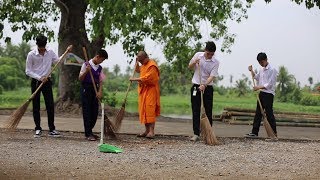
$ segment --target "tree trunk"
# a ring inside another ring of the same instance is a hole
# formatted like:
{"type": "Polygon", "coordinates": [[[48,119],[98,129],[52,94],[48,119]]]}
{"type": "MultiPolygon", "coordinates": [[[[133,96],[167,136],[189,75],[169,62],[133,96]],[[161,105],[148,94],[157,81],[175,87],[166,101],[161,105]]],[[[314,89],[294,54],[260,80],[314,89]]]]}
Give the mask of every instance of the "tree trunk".
{"type": "MultiPolygon", "coordinates": [[[[58,37],[59,47],[59,54],[63,53],[69,45],[73,45],[73,49],[72,52],[80,57],[84,58],[82,47],[85,46],[88,52],[89,58],[93,58],[93,49],[101,48],[103,44],[97,44],[97,43],[90,45],[85,28],[85,13],[87,9],[88,3],[84,0],[55,0],[56,5],[60,8],[61,12],[61,19],[58,37]]],[[[79,90],[80,92],[80,83],[78,79],[80,68],[79,66],[73,66],[61,64],[59,75],[59,101],[67,101],[75,103],[79,103],[80,97],[79,90]]]]}

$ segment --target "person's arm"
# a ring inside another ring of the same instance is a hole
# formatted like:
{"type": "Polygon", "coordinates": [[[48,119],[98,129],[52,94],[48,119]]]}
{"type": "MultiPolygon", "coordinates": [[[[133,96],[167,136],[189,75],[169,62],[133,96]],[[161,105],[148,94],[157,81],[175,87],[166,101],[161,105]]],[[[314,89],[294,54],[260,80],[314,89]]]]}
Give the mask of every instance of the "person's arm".
{"type": "Polygon", "coordinates": [[[278,73],[275,69],[272,69],[272,71],[268,78],[268,79],[267,83],[264,84],[260,86],[256,86],[255,85],[254,90],[266,89],[269,90],[267,89],[272,89],[272,87],[276,85],[276,81],[278,73]]]}
{"type": "Polygon", "coordinates": [[[26,75],[32,78],[39,80],[41,80],[41,76],[40,76],[33,72],[32,65],[32,59],[33,61],[32,56],[30,53],[27,55],[26,63],[26,67],[25,71],[26,75]]]}
{"type": "Polygon", "coordinates": [[[194,69],[196,65],[197,64],[198,64],[200,60],[198,54],[195,54],[191,60],[190,61],[188,67],[190,69],[194,69]]]}
{"type": "Polygon", "coordinates": [[[103,81],[100,81],[99,84],[99,89],[96,91],[98,91],[97,94],[97,98],[100,99],[103,97],[103,81]]]}
{"type": "Polygon", "coordinates": [[[79,80],[82,81],[83,81],[88,72],[92,69],[91,68],[90,64],[86,65],[84,62],[83,64],[80,71],[79,76],[79,80]]]}
{"type": "Polygon", "coordinates": [[[138,60],[136,59],[135,67],[135,71],[138,73],[140,73],[140,68],[138,60]]]}

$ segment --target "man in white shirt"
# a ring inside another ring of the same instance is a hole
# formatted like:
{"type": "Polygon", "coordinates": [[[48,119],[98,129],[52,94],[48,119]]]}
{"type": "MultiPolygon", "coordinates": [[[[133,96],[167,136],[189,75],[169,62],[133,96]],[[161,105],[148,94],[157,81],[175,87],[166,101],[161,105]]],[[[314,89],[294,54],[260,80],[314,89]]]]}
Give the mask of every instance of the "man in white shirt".
{"type": "Polygon", "coordinates": [[[216,46],[214,42],[210,41],[206,43],[205,52],[197,52],[190,61],[188,68],[194,70],[194,74],[192,79],[191,98],[192,110],[193,126],[194,136],[189,140],[193,141],[197,141],[199,139],[200,131],[200,117],[201,99],[201,95],[200,91],[203,91],[203,100],[205,111],[211,125],[212,127],[212,120],[213,98],[213,81],[218,75],[219,61],[213,56],[216,50],[216,46]],[[201,75],[199,76],[199,70],[201,75]],[[199,81],[201,76],[201,82],[199,81]]]}
{"type": "Polygon", "coordinates": [[[60,133],[55,130],[54,119],[54,105],[52,87],[52,83],[51,78],[46,76],[50,73],[52,64],[59,61],[59,57],[51,50],[46,49],[47,37],[40,35],[36,39],[37,48],[29,52],[27,56],[26,65],[26,75],[31,78],[31,87],[32,93],[35,92],[39,85],[44,81],[44,84],[39,91],[35,96],[32,101],[33,107],[33,114],[35,125],[35,133],[34,137],[41,137],[42,129],[40,123],[41,120],[40,115],[40,91],[43,94],[45,102],[47,113],[48,118],[49,134],[47,135],[54,137],[59,137],[60,133]]]}
{"type": "MultiPolygon", "coordinates": [[[[277,137],[276,122],[273,112],[273,104],[278,73],[276,69],[269,64],[267,57],[268,56],[264,53],[262,52],[257,55],[257,59],[259,63],[263,68],[259,70],[259,71],[256,75],[254,71],[252,71],[252,66],[248,67],[249,71],[251,71],[252,75],[257,82],[256,86],[252,87],[254,91],[260,90],[259,96],[262,106],[266,113],[267,119],[275,134],[277,137]]],[[[260,107],[258,100],[257,102],[256,111],[253,124],[252,132],[248,134],[246,134],[246,137],[253,137],[253,138],[258,136],[260,125],[261,125],[262,115],[260,107]]]]}

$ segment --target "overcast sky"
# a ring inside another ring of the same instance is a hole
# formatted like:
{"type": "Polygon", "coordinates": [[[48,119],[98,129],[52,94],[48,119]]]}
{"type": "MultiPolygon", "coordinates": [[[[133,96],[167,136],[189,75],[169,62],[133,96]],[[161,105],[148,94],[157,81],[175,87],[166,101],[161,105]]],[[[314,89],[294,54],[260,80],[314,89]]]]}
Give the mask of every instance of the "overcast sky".
{"type": "MultiPolygon", "coordinates": [[[[320,11],[317,7],[311,10],[306,9],[304,4],[298,5],[288,0],[275,0],[268,4],[263,1],[255,1],[252,6],[248,11],[249,18],[243,21],[239,24],[230,22],[229,27],[230,32],[237,35],[235,44],[231,48],[232,52],[228,54],[217,51],[216,56],[220,63],[219,75],[224,75],[224,79],[221,84],[228,86],[230,85],[230,75],[234,75],[234,81],[240,78],[242,74],[250,75],[247,70],[247,66],[252,64],[256,69],[259,65],[256,60],[257,53],[261,52],[266,52],[270,63],[275,66],[284,66],[288,69],[289,73],[293,74],[302,85],[309,84],[308,78],[312,77],[315,83],[320,81],[320,59],[319,55],[320,39],[320,11]]],[[[115,64],[119,64],[123,73],[127,66],[127,58],[122,49],[120,44],[105,47],[109,54],[109,60],[102,64],[108,67],[112,70],[115,64]]],[[[150,54],[152,58],[156,58],[163,62],[165,58],[161,52],[161,46],[147,40],[146,51],[150,54]]],[[[21,42],[21,35],[16,32],[11,41],[16,44],[21,42]]],[[[57,43],[49,43],[49,44],[57,53],[57,43]]],[[[58,29],[59,23],[51,26],[58,29]]],[[[12,34],[7,30],[4,34],[12,34]]],[[[30,42],[32,46],[35,42],[30,42]]]]}

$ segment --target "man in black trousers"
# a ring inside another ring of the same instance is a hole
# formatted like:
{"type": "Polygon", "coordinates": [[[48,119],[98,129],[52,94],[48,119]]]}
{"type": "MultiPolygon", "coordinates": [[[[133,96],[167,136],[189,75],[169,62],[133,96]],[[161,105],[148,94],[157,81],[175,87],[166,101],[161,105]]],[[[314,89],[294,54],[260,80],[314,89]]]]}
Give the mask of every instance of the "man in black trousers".
{"type": "MultiPolygon", "coordinates": [[[[273,112],[273,104],[278,73],[276,69],[268,62],[267,55],[262,52],[257,55],[258,64],[259,63],[262,67],[256,75],[251,66],[248,67],[249,71],[251,71],[252,75],[257,82],[256,86],[252,87],[254,91],[260,90],[259,94],[259,98],[261,102],[263,109],[265,109],[266,114],[268,121],[274,132],[277,137],[276,122],[273,112]]],[[[251,133],[244,135],[247,137],[253,138],[258,137],[259,129],[261,124],[262,116],[263,118],[259,103],[257,100],[257,104],[256,111],[254,119],[253,126],[251,133]]]]}
{"type": "Polygon", "coordinates": [[[51,72],[51,66],[59,61],[59,57],[50,49],[46,48],[47,41],[47,37],[41,35],[36,38],[37,49],[36,48],[28,53],[26,63],[26,75],[31,78],[31,87],[32,93],[35,92],[39,85],[43,82],[44,84],[39,91],[35,96],[32,101],[33,107],[33,114],[35,125],[35,133],[34,137],[41,137],[42,133],[42,129],[40,124],[41,120],[40,115],[40,95],[41,91],[44,97],[47,113],[48,119],[49,133],[48,135],[52,137],[60,137],[60,133],[55,130],[54,119],[54,105],[52,87],[52,82],[50,78],[46,76],[51,72]]]}
{"type": "Polygon", "coordinates": [[[203,93],[203,99],[205,112],[212,127],[212,120],[213,98],[213,80],[218,77],[219,62],[214,56],[216,50],[216,46],[214,42],[210,41],[206,43],[206,46],[204,52],[197,52],[190,61],[188,68],[194,70],[194,74],[192,79],[191,96],[192,112],[193,124],[193,128],[194,136],[189,140],[194,141],[198,141],[200,134],[200,120],[201,98],[201,90],[203,93]],[[201,77],[201,82],[199,81],[201,77]]]}

